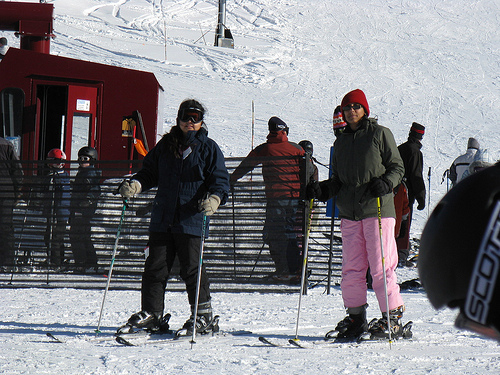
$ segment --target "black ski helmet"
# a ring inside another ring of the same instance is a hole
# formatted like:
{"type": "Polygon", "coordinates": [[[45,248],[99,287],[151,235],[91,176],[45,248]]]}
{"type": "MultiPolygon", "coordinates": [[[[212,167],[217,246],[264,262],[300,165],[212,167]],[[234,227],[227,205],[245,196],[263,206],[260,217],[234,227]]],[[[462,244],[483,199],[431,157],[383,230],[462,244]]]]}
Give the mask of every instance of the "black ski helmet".
{"type": "Polygon", "coordinates": [[[83,146],[78,152],[78,157],[80,157],[85,156],[90,157],[91,160],[97,160],[98,156],[97,151],[95,148],[88,146],[83,146]]]}
{"type": "Polygon", "coordinates": [[[268,123],[268,127],[269,131],[275,131],[273,132],[281,131],[285,131],[288,136],[289,130],[289,129],[287,125],[284,121],[279,118],[275,116],[274,116],[269,119],[268,123]]]}
{"type": "Polygon", "coordinates": [[[500,162],[464,179],[449,191],[437,205],[428,220],[422,233],[419,252],[418,267],[420,279],[434,308],[449,307],[459,307],[461,313],[456,322],[457,327],[470,329],[500,340],[500,162]]]}
{"type": "Polygon", "coordinates": [[[311,142],[307,140],[303,140],[299,142],[299,145],[304,149],[305,153],[308,153],[311,157],[313,154],[313,146],[312,142],[311,142]]]}

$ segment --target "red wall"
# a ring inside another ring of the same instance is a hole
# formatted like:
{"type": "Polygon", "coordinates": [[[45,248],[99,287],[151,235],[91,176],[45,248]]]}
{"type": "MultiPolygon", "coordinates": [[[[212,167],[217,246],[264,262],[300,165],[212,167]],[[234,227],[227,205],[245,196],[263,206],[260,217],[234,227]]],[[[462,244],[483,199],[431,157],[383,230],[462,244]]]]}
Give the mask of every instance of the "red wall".
{"type": "MultiPolygon", "coordinates": [[[[25,109],[23,131],[23,136],[30,144],[35,141],[33,138],[36,103],[31,102],[34,88],[32,84],[33,80],[56,81],[62,83],[101,85],[99,102],[101,106],[97,111],[97,147],[100,160],[127,160],[130,156],[129,149],[130,139],[122,136],[122,122],[123,116],[132,116],[137,109],[142,114],[147,140],[150,148],[156,144],[157,124],[157,117],[159,94],[162,89],[153,73],[112,66],[19,49],[10,48],[5,57],[0,63],[0,90],[9,87],[19,87],[25,91],[25,109]]],[[[143,139],[139,128],[136,133],[138,139],[143,139]]],[[[23,149],[26,142],[23,138],[23,149]]]]}

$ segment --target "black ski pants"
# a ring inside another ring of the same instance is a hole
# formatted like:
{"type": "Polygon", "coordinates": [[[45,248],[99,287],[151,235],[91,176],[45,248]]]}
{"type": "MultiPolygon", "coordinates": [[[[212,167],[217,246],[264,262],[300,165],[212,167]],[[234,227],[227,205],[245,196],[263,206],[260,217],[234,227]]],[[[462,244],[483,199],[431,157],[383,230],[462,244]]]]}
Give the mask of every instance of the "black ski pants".
{"type": "Polygon", "coordinates": [[[93,243],[92,236],[91,216],[75,213],[70,219],[71,228],[69,233],[72,251],[76,267],[97,267],[98,263],[98,260],[95,248],[93,243]]]}
{"type": "Polygon", "coordinates": [[[15,253],[14,244],[15,242],[13,226],[13,216],[14,200],[6,198],[1,198],[0,209],[0,266],[13,266],[14,264],[15,253]]]}
{"type": "MultiPolygon", "coordinates": [[[[146,260],[142,279],[141,296],[142,310],[158,314],[163,314],[164,310],[164,296],[168,278],[176,256],[178,257],[180,265],[180,275],[185,283],[189,301],[189,304],[194,307],[196,299],[196,289],[201,241],[201,237],[182,233],[160,232],[150,232],[149,243],[149,255],[146,260]]],[[[199,304],[210,301],[210,292],[209,279],[203,266],[201,277],[199,304]]]]}
{"type": "Polygon", "coordinates": [[[299,238],[302,232],[302,219],[299,208],[299,200],[295,198],[277,198],[267,201],[266,210],[266,219],[263,230],[263,242],[268,244],[270,254],[275,266],[277,274],[286,274],[290,275],[299,274],[301,269],[301,241],[299,238]]]}

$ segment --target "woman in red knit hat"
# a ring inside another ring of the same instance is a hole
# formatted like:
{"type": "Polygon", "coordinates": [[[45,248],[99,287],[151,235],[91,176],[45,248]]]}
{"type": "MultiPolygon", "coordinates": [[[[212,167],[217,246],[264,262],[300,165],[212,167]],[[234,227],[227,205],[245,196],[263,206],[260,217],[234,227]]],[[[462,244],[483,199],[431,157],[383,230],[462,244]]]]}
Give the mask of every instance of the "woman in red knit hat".
{"type": "Polygon", "coordinates": [[[340,341],[356,340],[368,330],[373,338],[389,338],[387,314],[391,324],[391,337],[397,337],[403,334],[401,319],[404,308],[396,278],[395,270],[398,260],[397,248],[394,235],[395,211],[392,189],[400,183],[404,173],[404,167],[392,133],[388,128],[379,125],[376,119],[369,118],[370,109],[364,93],[358,89],[345,94],[341,104],[343,118],[347,124],[344,131],[336,138],[332,160],[332,177],[328,180],[308,185],[307,192],[308,198],[316,198],[325,201],[335,196],[341,222],[343,257],[341,289],[344,303],[348,316],[338,323],[337,327],[328,333],[327,337],[335,337],[340,341]],[[373,287],[383,317],[369,328],[366,317],[367,299],[366,274],[369,267],[373,280],[373,287]],[[377,198],[380,198],[382,237],[385,260],[382,262],[377,198]],[[388,314],[385,290],[386,281],[389,309],[388,314]],[[385,281],[384,276],[383,263],[385,264],[385,281]]]}

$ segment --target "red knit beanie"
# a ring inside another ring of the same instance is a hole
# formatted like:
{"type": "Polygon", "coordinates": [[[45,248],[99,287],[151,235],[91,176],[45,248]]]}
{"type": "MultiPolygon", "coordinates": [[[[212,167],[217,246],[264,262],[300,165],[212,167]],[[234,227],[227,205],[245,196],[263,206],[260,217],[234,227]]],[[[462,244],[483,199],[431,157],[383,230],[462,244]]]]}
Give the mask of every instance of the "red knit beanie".
{"type": "Polygon", "coordinates": [[[342,108],[348,105],[352,104],[357,103],[361,104],[364,108],[367,116],[369,116],[369,108],[366,97],[363,91],[359,89],[356,89],[346,94],[343,99],[341,103],[342,108]]]}

